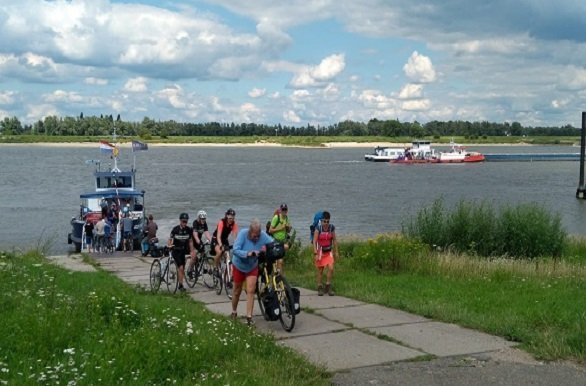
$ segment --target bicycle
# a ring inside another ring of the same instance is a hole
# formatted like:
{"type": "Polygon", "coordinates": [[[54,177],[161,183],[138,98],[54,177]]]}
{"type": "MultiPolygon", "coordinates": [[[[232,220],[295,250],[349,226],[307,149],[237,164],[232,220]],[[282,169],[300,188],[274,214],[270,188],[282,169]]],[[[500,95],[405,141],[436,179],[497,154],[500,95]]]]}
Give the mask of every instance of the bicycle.
{"type": "Polygon", "coordinates": [[[155,293],[159,290],[162,281],[166,283],[167,289],[169,292],[174,294],[177,290],[178,286],[178,268],[170,253],[170,249],[166,249],[163,258],[157,258],[152,262],[149,275],[151,291],[155,293]]]}
{"type": "Polygon", "coordinates": [[[202,277],[202,281],[205,286],[210,289],[214,288],[219,278],[213,275],[213,271],[214,263],[213,256],[210,255],[210,246],[209,242],[206,242],[201,251],[197,251],[197,264],[191,264],[186,270],[185,275],[187,283],[190,288],[194,287],[200,277],[202,277]]]}
{"type": "Polygon", "coordinates": [[[233,247],[230,245],[222,245],[222,254],[220,260],[220,265],[219,272],[213,275],[219,279],[215,286],[216,294],[220,295],[224,287],[226,295],[230,299],[232,299],[233,287],[232,266],[231,251],[233,247]]]}
{"type": "Polygon", "coordinates": [[[279,320],[284,330],[288,332],[292,331],[295,325],[295,316],[299,311],[298,303],[296,303],[293,290],[284,276],[278,271],[276,261],[284,256],[284,246],[280,243],[275,242],[267,245],[266,252],[259,255],[259,275],[257,279],[257,286],[256,291],[258,304],[261,312],[265,320],[270,321],[279,320]]]}

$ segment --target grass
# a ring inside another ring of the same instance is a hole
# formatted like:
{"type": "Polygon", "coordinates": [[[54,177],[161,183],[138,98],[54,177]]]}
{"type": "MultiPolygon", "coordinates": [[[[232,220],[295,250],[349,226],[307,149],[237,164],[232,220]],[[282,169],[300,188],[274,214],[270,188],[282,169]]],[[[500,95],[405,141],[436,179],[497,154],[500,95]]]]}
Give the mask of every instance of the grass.
{"type": "MultiPolygon", "coordinates": [[[[519,343],[521,347],[542,360],[570,359],[586,364],[586,254],[575,255],[571,258],[528,260],[496,258],[491,259],[447,252],[440,253],[419,242],[400,235],[383,235],[365,242],[353,240],[340,242],[340,257],[336,263],[334,286],[338,295],[400,309],[437,320],[454,323],[503,337],[519,343]]],[[[287,276],[293,284],[315,289],[315,269],[312,264],[310,250],[304,250],[300,258],[291,260],[287,265],[287,276]]],[[[583,241],[573,251],[580,250],[585,245],[583,241]]]]}
{"type": "Polygon", "coordinates": [[[138,385],[161,384],[193,385],[200,384],[223,385],[231,384],[250,385],[278,383],[285,385],[309,384],[313,385],[328,384],[329,376],[324,369],[315,367],[292,350],[276,345],[272,338],[258,334],[244,325],[213,314],[187,297],[156,295],[132,288],[106,272],[70,272],[48,263],[37,254],[19,255],[0,253],[0,308],[2,312],[0,342],[0,384],[78,384],[134,384],[138,385]]]}

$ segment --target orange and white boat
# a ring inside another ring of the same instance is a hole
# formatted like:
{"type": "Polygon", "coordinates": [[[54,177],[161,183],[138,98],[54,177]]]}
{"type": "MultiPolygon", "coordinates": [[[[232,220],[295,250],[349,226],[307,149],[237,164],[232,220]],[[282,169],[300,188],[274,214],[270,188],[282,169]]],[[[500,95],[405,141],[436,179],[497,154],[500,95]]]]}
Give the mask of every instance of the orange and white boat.
{"type": "Polygon", "coordinates": [[[440,152],[437,157],[438,159],[438,163],[456,163],[477,162],[481,162],[485,161],[485,156],[478,152],[471,152],[466,150],[466,148],[453,142],[450,142],[451,147],[450,151],[444,152],[440,152]]]}
{"type": "Polygon", "coordinates": [[[485,161],[485,157],[482,153],[466,151],[466,148],[453,142],[450,143],[451,149],[445,152],[436,152],[431,146],[430,141],[417,140],[412,142],[412,146],[405,149],[404,154],[397,159],[389,162],[401,164],[417,164],[440,163],[468,163],[485,161]]]}

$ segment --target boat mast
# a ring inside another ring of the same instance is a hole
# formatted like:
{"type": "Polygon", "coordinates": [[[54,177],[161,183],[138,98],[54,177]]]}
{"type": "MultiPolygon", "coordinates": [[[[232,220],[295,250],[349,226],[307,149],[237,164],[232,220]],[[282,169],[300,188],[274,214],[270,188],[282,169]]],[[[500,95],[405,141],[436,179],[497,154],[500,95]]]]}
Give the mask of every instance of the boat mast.
{"type": "Polygon", "coordinates": [[[113,136],[112,134],[113,140],[114,148],[112,152],[112,156],[114,161],[114,163],[113,167],[111,171],[114,172],[120,172],[120,171],[117,166],[118,156],[119,151],[116,142],[117,136],[116,132],[116,128],[114,125],[113,130],[113,136]]]}

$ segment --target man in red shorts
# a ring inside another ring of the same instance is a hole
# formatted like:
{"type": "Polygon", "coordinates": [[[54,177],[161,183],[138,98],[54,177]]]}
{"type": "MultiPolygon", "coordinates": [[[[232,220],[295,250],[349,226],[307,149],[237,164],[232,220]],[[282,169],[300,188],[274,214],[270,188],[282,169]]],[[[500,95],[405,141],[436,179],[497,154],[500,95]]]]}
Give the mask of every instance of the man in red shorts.
{"type": "Polygon", "coordinates": [[[266,232],[261,230],[261,222],[257,219],[253,219],[248,229],[242,229],[238,234],[233,246],[233,256],[232,260],[233,266],[233,272],[234,288],[232,300],[232,318],[235,319],[237,315],[237,308],[244,282],[246,282],[247,301],[246,310],[247,323],[249,326],[254,324],[252,317],[257,277],[258,277],[258,256],[262,249],[268,244],[274,241],[266,232]]]}

